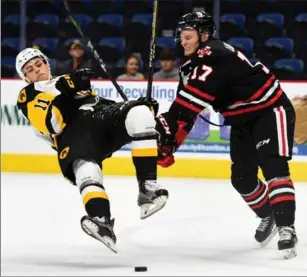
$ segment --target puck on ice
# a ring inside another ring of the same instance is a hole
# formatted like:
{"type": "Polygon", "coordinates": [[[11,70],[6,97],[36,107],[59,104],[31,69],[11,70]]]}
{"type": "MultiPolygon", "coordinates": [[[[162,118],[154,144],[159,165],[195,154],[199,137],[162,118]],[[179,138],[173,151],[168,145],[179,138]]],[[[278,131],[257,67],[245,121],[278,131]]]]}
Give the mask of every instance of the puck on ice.
{"type": "Polygon", "coordinates": [[[147,267],[145,266],[138,266],[134,268],[135,272],[143,272],[147,271],[147,267]]]}

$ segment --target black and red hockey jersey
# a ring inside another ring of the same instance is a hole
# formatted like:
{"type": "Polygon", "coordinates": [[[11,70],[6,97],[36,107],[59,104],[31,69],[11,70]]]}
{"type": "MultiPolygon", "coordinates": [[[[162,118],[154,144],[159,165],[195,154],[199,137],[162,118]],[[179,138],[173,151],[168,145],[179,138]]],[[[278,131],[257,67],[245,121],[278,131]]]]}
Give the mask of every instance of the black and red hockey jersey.
{"type": "Polygon", "coordinates": [[[265,66],[259,63],[253,66],[243,54],[223,41],[212,38],[202,44],[198,51],[190,57],[186,57],[182,62],[180,68],[180,82],[178,87],[177,96],[169,111],[170,114],[176,115],[177,119],[189,121],[189,118],[193,118],[205,108],[210,104],[215,111],[221,113],[225,118],[225,125],[236,125],[254,117],[261,113],[266,109],[291,102],[280,87],[279,81],[265,66]]]}

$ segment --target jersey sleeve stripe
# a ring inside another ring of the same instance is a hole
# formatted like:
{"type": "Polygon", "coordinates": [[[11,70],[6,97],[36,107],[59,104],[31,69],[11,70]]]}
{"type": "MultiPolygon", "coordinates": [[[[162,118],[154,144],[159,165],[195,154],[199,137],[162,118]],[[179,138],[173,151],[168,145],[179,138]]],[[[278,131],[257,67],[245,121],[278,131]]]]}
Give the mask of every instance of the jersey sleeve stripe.
{"type": "Polygon", "coordinates": [[[279,88],[279,81],[277,80],[276,79],[274,85],[270,88],[262,98],[256,101],[248,101],[237,104],[234,104],[227,107],[227,109],[235,109],[243,106],[250,105],[261,104],[259,103],[265,102],[277,92],[279,88]]]}
{"type": "Polygon", "coordinates": [[[203,92],[196,88],[188,84],[184,86],[186,87],[185,88],[191,92],[196,94],[210,101],[214,101],[215,97],[207,93],[203,92]]]}
{"type": "Polygon", "coordinates": [[[54,131],[57,134],[61,133],[63,129],[64,129],[66,124],[64,122],[63,117],[60,111],[57,107],[53,106],[52,105],[51,112],[52,113],[51,120],[51,124],[54,131]]]}
{"type": "Polygon", "coordinates": [[[209,104],[201,100],[186,92],[182,90],[180,90],[178,94],[185,98],[186,98],[190,101],[196,103],[201,106],[205,108],[208,107],[209,104]]]}
{"type": "Polygon", "coordinates": [[[261,105],[258,105],[241,109],[233,111],[227,111],[222,113],[223,116],[233,116],[250,112],[256,111],[262,109],[263,109],[272,105],[279,99],[283,92],[282,89],[279,89],[275,96],[272,99],[265,103],[261,105]]]}
{"type": "Polygon", "coordinates": [[[272,75],[263,86],[256,91],[252,96],[245,101],[238,101],[234,103],[234,105],[243,104],[243,103],[253,101],[262,95],[265,91],[267,89],[273,85],[274,80],[276,80],[274,75],[272,75]]]}
{"type": "Polygon", "coordinates": [[[175,102],[176,102],[181,105],[196,113],[200,113],[202,110],[202,109],[196,107],[192,105],[192,104],[185,101],[177,97],[175,100],[175,102]]]}

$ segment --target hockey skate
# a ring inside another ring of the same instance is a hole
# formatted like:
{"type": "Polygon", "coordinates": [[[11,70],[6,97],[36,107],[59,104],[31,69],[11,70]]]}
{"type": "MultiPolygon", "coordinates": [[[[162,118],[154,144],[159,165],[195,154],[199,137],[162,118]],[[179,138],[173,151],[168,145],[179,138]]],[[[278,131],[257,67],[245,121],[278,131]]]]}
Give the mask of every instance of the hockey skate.
{"type": "Polygon", "coordinates": [[[278,231],[276,226],[275,217],[273,213],[271,213],[271,215],[262,219],[256,231],[255,236],[256,241],[259,242],[262,247],[264,247],[268,245],[273,238],[274,238],[278,231]]]}
{"type": "Polygon", "coordinates": [[[140,184],[140,189],[138,197],[138,206],[139,204],[141,210],[140,213],[140,219],[144,219],[149,217],[160,210],[164,207],[168,198],[168,191],[164,189],[161,188],[156,182],[157,181],[146,181],[141,183],[140,184]]]}
{"type": "Polygon", "coordinates": [[[278,242],[278,250],[280,250],[282,254],[285,259],[289,259],[294,257],[297,255],[296,248],[295,246],[298,240],[296,234],[296,232],[294,226],[281,226],[283,227],[278,227],[278,230],[280,238],[278,242]]]}
{"type": "Polygon", "coordinates": [[[84,232],[88,234],[90,236],[100,241],[104,244],[110,249],[117,254],[117,250],[115,246],[116,242],[116,237],[113,230],[114,223],[114,219],[111,220],[105,217],[100,218],[96,217],[92,218],[88,216],[83,216],[81,220],[81,226],[84,232]]]}

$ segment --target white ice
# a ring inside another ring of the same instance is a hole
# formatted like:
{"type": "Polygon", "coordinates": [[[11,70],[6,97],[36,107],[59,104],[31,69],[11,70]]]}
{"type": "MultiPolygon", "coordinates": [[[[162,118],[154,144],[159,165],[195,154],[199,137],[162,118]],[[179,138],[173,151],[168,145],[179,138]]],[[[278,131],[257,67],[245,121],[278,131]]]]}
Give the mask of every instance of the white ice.
{"type": "Polygon", "coordinates": [[[110,197],[112,213],[115,218],[115,231],[118,238],[117,246],[119,253],[114,254],[102,244],[86,235],[81,229],[79,221],[85,211],[77,188],[69,184],[60,175],[31,175],[2,173],[1,180],[1,275],[44,276],[68,275],[73,276],[106,276],[119,275],[150,276],[183,275],[187,276],[222,275],[245,276],[250,275],[307,276],[307,183],[296,183],[297,201],[297,210],[296,225],[299,241],[297,248],[298,256],[291,260],[284,260],[277,251],[277,236],[266,248],[261,249],[254,240],[253,236],[259,221],[232,187],[228,181],[192,179],[161,179],[160,183],[170,191],[170,198],[164,210],[145,220],[139,220],[139,209],[136,204],[137,194],[137,187],[135,179],[131,177],[105,177],[105,186],[110,197]],[[148,266],[148,272],[134,272],[134,266],[148,266]]]}

